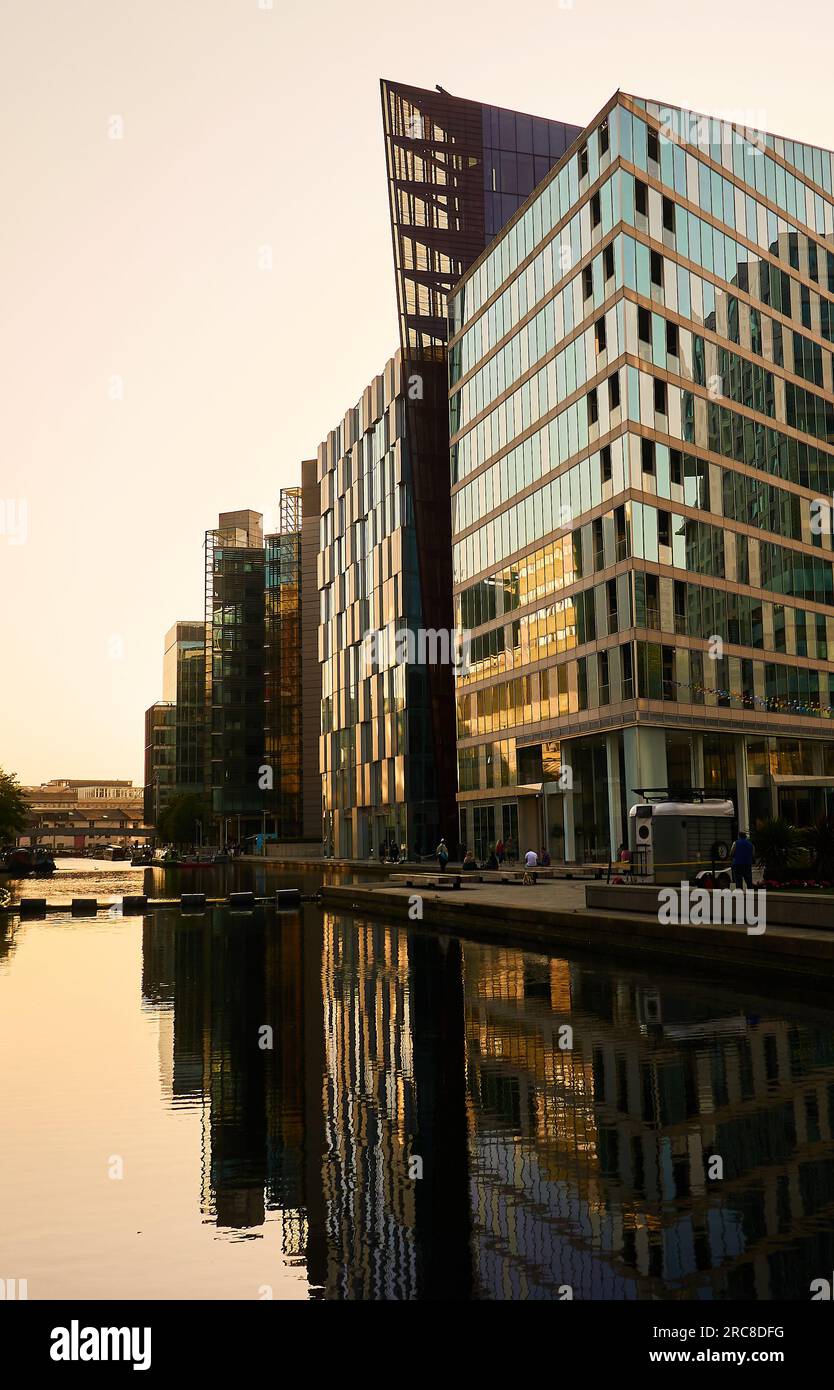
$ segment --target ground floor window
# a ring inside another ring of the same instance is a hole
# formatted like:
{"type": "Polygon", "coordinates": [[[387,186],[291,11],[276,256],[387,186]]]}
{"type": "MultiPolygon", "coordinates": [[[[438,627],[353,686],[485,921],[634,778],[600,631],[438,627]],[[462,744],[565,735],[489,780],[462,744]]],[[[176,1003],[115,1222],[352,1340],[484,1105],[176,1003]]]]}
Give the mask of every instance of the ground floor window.
{"type": "Polygon", "coordinates": [[[511,846],[510,853],[518,854],[518,809],[516,803],[505,803],[502,808],[502,836],[505,846],[511,846]]]}
{"type": "Polygon", "coordinates": [[[475,807],[473,822],[474,852],[477,860],[481,861],[487,858],[496,841],[495,828],[495,809],[493,805],[484,807],[475,807]]]}

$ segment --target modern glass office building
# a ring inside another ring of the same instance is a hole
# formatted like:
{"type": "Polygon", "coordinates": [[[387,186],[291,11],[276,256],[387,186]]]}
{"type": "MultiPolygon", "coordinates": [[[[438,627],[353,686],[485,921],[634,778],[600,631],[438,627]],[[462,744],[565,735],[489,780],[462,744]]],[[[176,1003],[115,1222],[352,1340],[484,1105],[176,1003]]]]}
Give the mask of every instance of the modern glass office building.
{"type": "Polygon", "coordinates": [[[461,839],[482,851],[499,836],[573,857],[605,855],[627,835],[627,812],[645,790],[705,788],[734,796],[741,826],[780,810],[802,824],[834,800],[834,589],[830,506],[834,483],[834,163],[830,152],[618,93],[578,138],[450,297],[449,369],[455,617],[472,635],[470,668],[456,680],[461,839]]]}
{"type": "Polygon", "coordinates": [[[401,355],[397,354],[320,446],[317,465],[321,492],[321,532],[318,574],[320,597],[319,653],[322,677],[320,764],[323,795],[323,838],[326,854],[365,857],[390,843],[433,848],[440,830],[428,677],[425,663],[399,661],[395,634],[401,630],[418,631],[425,624],[416,550],[410,464],[405,438],[405,390],[401,355]]]}
{"type": "Polygon", "coordinates": [[[581,127],[451,95],[440,87],[432,91],[382,79],[381,92],[401,345],[405,358],[432,358],[445,362],[448,292],[529,196],[580,133],[581,127]]]}
{"type": "Polygon", "coordinates": [[[265,553],[261,513],[247,510],[219,514],[218,527],[205,533],[206,713],[206,792],[222,844],[229,839],[239,841],[262,830],[264,812],[270,807],[261,788],[264,746],[265,675],[264,671],[265,553]]]}
{"type": "Polygon", "coordinates": [[[322,762],[325,843],[330,853],[365,855],[385,844],[406,842],[411,850],[432,851],[441,835],[455,838],[454,693],[451,664],[441,661],[410,662],[397,672],[395,660],[370,674],[360,675],[362,641],[369,630],[398,631],[449,633],[453,626],[448,461],[447,292],[565,150],[580,128],[386,80],[381,91],[401,349],[318,451],[322,490],[321,562],[322,762]]]}
{"type": "Polygon", "coordinates": [[[176,707],[171,701],[159,701],[145,711],[143,812],[146,825],[155,825],[159,815],[168,805],[176,791],[176,707]]]}
{"type": "Polygon", "coordinates": [[[318,749],[321,678],[316,640],[319,602],[316,567],[319,526],[319,488],[314,459],[302,463],[302,484],[281,490],[278,529],[264,538],[261,513],[245,510],[221,514],[217,528],[206,533],[205,761],[208,797],[220,841],[263,835],[280,842],[321,841],[321,806],[318,749]]]}
{"type": "Polygon", "coordinates": [[[166,633],[163,666],[163,700],[175,705],[175,793],[202,795],[204,782],[205,725],[205,626],[202,621],[179,621],[166,633]]]}
{"type": "Polygon", "coordinates": [[[265,622],[264,723],[264,762],[271,768],[273,787],[268,799],[267,830],[283,842],[320,839],[321,824],[320,780],[318,774],[318,746],[321,680],[317,647],[318,599],[315,558],[318,544],[319,496],[315,459],[302,463],[302,486],[281,489],[278,532],[266,536],[264,615],[265,622]]]}
{"type": "MultiPolygon", "coordinates": [[[[452,627],[451,529],[449,511],[447,373],[447,293],[520,206],[580,132],[580,127],[455,96],[438,86],[434,91],[382,80],[381,91],[402,366],[411,387],[405,394],[405,437],[411,465],[411,510],[422,606],[427,627],[447,631],[452,627]]],[[[431,663],[426,670],[430,717],[426,729],[434,762],[439,828],[448,837],[454,836],[456,782],[454,765],[448,751],[454,742],[454,688],[450,667],[431,663]]]]}

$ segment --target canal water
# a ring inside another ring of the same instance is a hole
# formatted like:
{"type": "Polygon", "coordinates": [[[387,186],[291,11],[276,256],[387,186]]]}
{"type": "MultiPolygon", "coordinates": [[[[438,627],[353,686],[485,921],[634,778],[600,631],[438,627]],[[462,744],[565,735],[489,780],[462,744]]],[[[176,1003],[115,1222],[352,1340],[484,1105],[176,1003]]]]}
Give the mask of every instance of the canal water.
{"type": "MultiPolygon", "coordinates": [[[[29,1298],[444,1299],[800,1299],[834,1266],[834,1012],[737,982],[479,941],[304,907],[302,911],[188,916],[171,910],[137,918],[6,920],[0,928],[1,1270],[4,1278],[27,1279],[29,1298]]],[[[69,896],[158,890],[140,869],[82,866],[69,896]]],[[[234,864],[200,888],[316,886],[321,878],[234,864]]],[[[48,896],[65,898],[57,876],[48,896]]]]}

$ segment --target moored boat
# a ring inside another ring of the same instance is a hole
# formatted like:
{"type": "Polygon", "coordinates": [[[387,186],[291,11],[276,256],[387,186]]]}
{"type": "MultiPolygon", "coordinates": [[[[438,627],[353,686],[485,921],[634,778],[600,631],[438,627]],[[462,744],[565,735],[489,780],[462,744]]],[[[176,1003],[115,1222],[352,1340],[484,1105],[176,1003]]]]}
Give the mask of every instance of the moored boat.
{"type": "Polygon", "coordinates": [[[170,847],[158,848],[154,853],[153,862],[154,867],[167,867],[178,866],[182,863],[180,857],[177,851],[170,847]]]}
{"type": "Polygon", "coordinates": [[[37,877],[46,877],[55,872],[56,866],[52,852],[44,848],[39,848],[34,851],[33,859],[32,876],[37,877]]]}
{"type": "Polygon", "coordinates": [[[16,878],[29,877],[34,867],[34,856],[32,850],[27,847],[16,846],[0,851],[0,873],[16,878]]]}

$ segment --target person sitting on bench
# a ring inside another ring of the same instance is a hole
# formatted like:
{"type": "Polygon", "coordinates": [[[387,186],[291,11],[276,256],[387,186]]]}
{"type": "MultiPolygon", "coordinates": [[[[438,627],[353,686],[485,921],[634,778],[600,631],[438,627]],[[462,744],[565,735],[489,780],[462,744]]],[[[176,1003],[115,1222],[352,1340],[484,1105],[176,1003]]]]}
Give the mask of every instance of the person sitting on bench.
{"type": "Polygon", "coordinates": [[[536,881],[536,875],[535,871],[538,865],[538,854],[530,848],[525,855],[525,869],[522,881],[525,884],[534,884],[536,881]]]}

